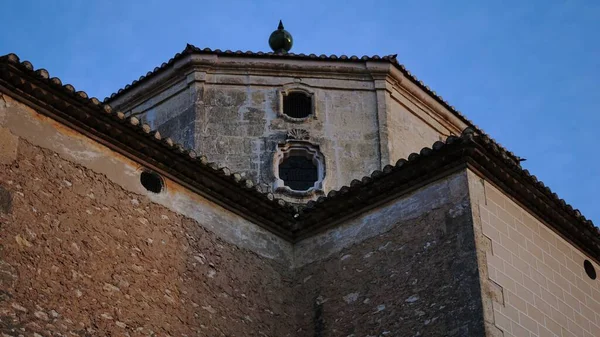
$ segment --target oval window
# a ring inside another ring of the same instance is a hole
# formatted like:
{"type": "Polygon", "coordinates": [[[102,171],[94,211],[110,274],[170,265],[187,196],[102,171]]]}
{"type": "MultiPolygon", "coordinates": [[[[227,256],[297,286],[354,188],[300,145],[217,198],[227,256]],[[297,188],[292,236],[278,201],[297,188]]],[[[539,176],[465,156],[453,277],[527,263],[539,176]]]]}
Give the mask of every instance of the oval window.
{"type": "Polygon", "coordinates": [[[311,115],[312,111],[312,97],[301,92],[291,92],[283,96],[283,113],[288,116],[293,118],[300,119],[306,118],[311,115]]]}
{"type": "Polygon", "coordinates": [[[596,271],[593,265],[590,261],[586,260],[584,262],[584,269],[586,273],[590,279],[595,280],[597,275],[596,276],[596,271]]]}

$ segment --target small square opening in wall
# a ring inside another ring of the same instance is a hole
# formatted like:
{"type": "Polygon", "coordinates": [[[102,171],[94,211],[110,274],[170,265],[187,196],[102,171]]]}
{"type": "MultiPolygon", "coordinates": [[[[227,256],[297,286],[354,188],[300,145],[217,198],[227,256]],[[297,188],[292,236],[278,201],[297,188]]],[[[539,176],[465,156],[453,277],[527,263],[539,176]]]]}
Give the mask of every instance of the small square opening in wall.
{"type": "Polygon", "coordinates": [[[593,265],[590,261],[586,260],[584,262],[584,269],[586,273],[590,279],[595,280],[597,275],[596,276],[596,271],[593,265]]]}
{"type": "Polygon", "coordinates": [[[303,119],[309,117],[312,113],[312,97],[303,92],[291,92],[283,96],[283,113],[289,117],[296,119],[303,119]]]}

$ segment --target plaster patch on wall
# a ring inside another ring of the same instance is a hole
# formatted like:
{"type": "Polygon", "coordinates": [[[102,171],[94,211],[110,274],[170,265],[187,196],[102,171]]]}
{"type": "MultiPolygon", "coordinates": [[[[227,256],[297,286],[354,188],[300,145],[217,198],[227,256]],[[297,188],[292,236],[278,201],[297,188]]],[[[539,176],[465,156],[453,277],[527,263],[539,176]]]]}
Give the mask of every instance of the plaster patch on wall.
{"type": "Polygon", "coordinates": [[[137,164],[82,135],[49,118],[39,114],[34,110],[18,102],[9,110],[7,125],[11,132],[34,145],[51,150],[67,160],[85,166],[94,171],[105,175],[127,190],[137,193],[141,193],[145,191],[136,180],[131,179],[132,174],[136,171],[137,164]]]}
{"type": "Polygon", "coordinates": [[[151,109],[147,111],[143,117],[144,122],[148,124],[149,124],[150,128],[153,130],[157,128],[156,117],[156,113],[155,109],[152,109],[151,107],[151,109]]]}
{"type": "Polygon", "coordinates": [[[90,161],[101,157],[102,156],[98,153],[93,151],[81,151],[75,150],[68,148],[65,147],[65,151],[70,157],[78,159],[76,160],[86,161],[90,161]]]}
{"type": "Polygon", "coordinates": [[[201,197],[185,193],[179,190],[174,191],[172,187],[176,184],[168,180],[167,185],[167,192],[158,194],[152,193],[147,193],[147,196],[153,201],[177,212],[193,219],[227,241],[240,247],[249,249],[264,257],[275,259],[291,265],[292,255],[292,245],[284,240],[253,224],[209,201],[201,197]]]}
{"type": "MultiPolygon", "coordinates": [[[[294,263],[296,268],[328,257],[350,246],[390,230],[399,222],[415,218],[429,211],[440,207],[453,201],[457,203],[468,196],[468,189],[466,172],[459,172],[442,180],[435,182],[416,191],[407,196],[398,199],[349,221],[345,224],[299,242],[294,247],[294,263]]],[[[465,212],[468,208],[457,208],[453,212],[453,217],[459,216],[460,209],[465,212]]]]}

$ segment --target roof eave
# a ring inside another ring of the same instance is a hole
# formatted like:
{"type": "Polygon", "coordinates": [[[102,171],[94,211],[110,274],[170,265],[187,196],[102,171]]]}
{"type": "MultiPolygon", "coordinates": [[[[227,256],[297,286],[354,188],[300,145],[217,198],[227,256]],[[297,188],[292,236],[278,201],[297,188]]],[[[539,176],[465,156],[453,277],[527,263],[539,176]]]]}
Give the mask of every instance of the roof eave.
{"type": "Polygon", "coordinates": [[[30,62],[20,63],[16,55],[8,55],[0,58],[0,91],[32,107],[37,111],[89,137],[126,157],[154,170],[172,180],[245,218],[286,239],[291,239],[291,231],[295,207],[282,200],[276,199],[272,194],[259,192],[252,181],[244,179],[239,174],[230,172],[226,167],[219,167],[207,162],[205,157],[196,155],[194,151],[188,151],[168,138],[163,139],[158,132],[150,130],[149,126],[141,124],[136,118],[126,118],[122,112],[113,111],[111,107],[103,104],[94,98],[88,98],[85,92],[77,91],[70,85],[63,86],[59,79],[49,77],[48,73],[44,68],[34,72],[30,62]]]}
{"type": "Polygon", "coordinates": [[[470,169],[492,183],[559,234],[600,262],[600,232],[593,223],[559,197],[527,171],[522,169],[505,151],[488,137],[477,133],[474,128],[469,128],[459,137],[450,136],[446,142],[437,142],[430,148],[424,148],[418,153],[411,154],[407,160],[400,159],[395,166],[388,165],[381,171],[376,171],[361,180],[354,180],[351,184],[309,203],[301,210],[294,236],[296,241],[319,233],[341,222],[396,199],[421,187],[463,169],[470,169]]]}

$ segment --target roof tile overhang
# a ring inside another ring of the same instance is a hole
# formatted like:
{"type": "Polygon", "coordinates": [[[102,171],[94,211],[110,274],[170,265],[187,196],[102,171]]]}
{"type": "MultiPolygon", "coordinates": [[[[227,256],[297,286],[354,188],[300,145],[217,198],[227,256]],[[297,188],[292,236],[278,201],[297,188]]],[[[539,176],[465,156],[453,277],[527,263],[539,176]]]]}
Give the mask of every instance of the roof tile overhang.
{"type": "Polygon", "coordinates": [[[281,199],[276,199],[272,193],[264,193],[250,180],[244,179],[242,174],[232,172],[227,168],[208,162],[205,156],[199,156],[193,151],[185,149],[168,138],[163,138],[158,131],[154,131],[134,117],[127,117],[121,112],[113,111],[109,105],[103,104],[96,98],[89,98],[85,92],[77,91],[71,84],[63,85],[59,78],[51,78],[45,69],[35,70],[29,61],[21,62],[15,54],[0,57],[0,91],[34,108],[39,112],[62,123],[95,140],[115,151],[160,173],[213,201],[287,239],[291,239],[293,217],[299,209],[281,199]]]}
{"type": "Polygon", "coordinates": [[[411,192],[425,185],[459,171],[469,169],[488,180],[550,227],[600,262],[600,230],[578,210],[568,204],[542,182],[525,170],[496,143],[486,135],[478,134],[474,128],[466,128],[459,137],[451,136],[444,141],[435,142],[431,148],[424,148],[418,153],[413,153],[406,159],[400,159],[394,166],[390,165],[359,180],[353,180],[349,186],[345,186],[338,190],[329,192],[327,196],[307,203],[296,219],[298,231],[294,234],[296,241],[322,231],[411,192]]]}
{"type": "Polygon", "coordinates": [[[29,61],[21,62],[15,54],[0,57],[0,91],[31,106],[40,112],[80,132],[131,159],[149,167],[203,196],[286,239],[296,241],[322,231],[449,174],[468,168],[485,177],[563,236],[600,262],[600,232],[594,224],[519,165],[519,161],[509,152],[474,127],[467,128],[459,137],[451,136],[444,142],[439,141],[421,151],[373,173],[342,188],[303,206],[292,205],[256,188],[253,182],[226,168],[207,162],[206,157],[197,155],[152,130],[134,117],[126,118],[122,112],[116,112],[109,106],[68,85],[63,85],[59,78],[51,78],[45,69],[35,71],[29,61]]]}

